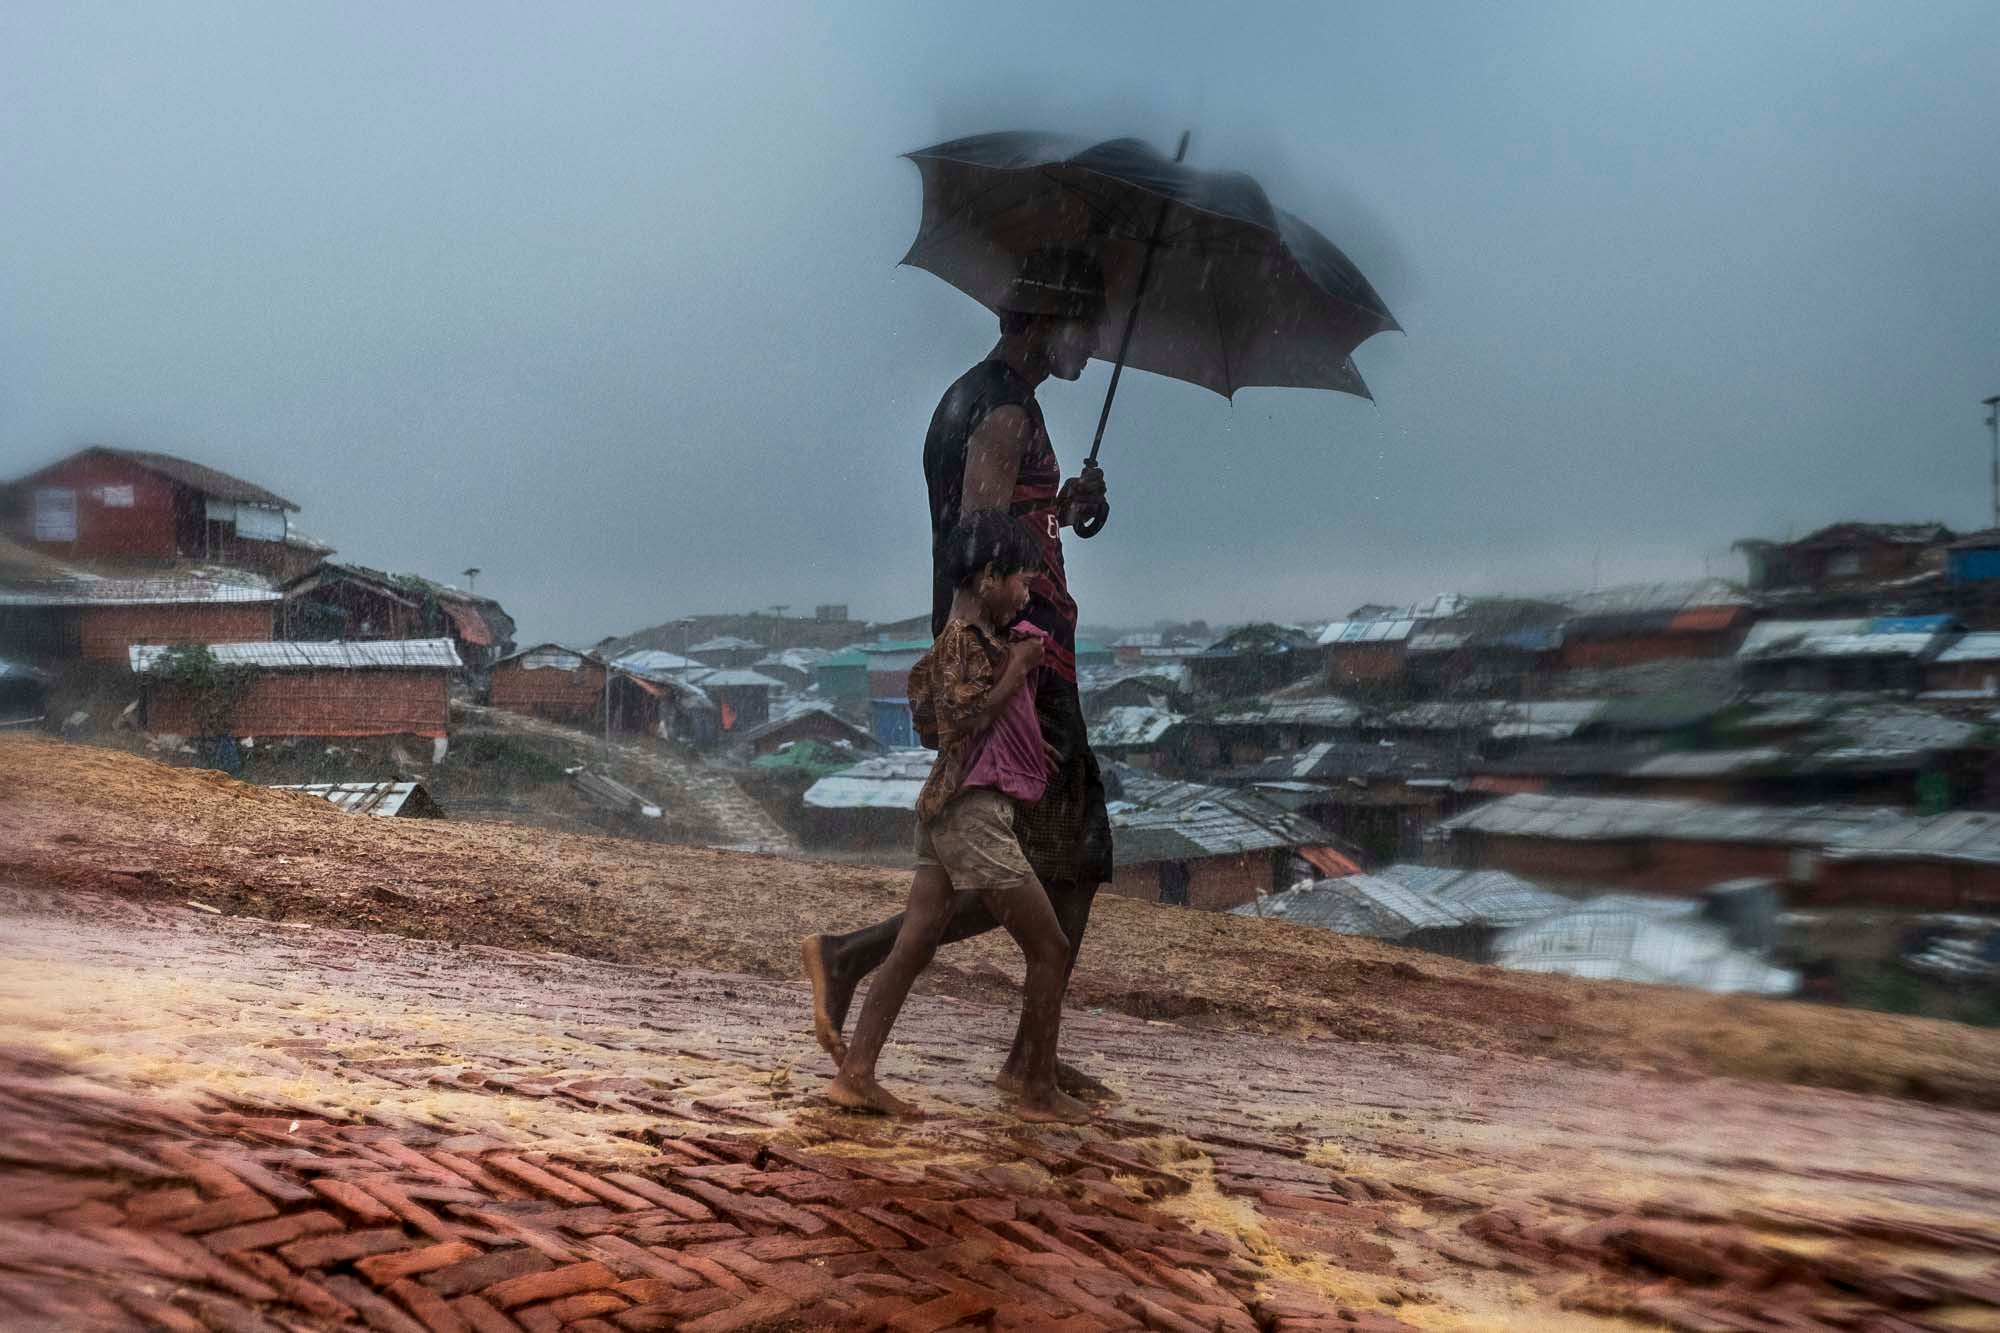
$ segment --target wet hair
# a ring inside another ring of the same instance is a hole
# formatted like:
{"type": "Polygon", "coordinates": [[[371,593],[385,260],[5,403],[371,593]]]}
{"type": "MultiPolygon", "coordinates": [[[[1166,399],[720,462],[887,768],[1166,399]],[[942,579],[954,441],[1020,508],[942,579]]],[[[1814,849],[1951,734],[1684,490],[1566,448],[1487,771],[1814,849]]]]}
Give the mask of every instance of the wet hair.
{"type": "Polygon", "coordinates": [[[989,508],[971,512],[963,516],[946,537],[940,551],[946,571],[955,586],[970,586],[990,564],[1000,577],[1041,568],[1040,550],[1021,522],[1001,509],[989,508]]]}
{"type": "Polygon", "coordinates": [[[1010,310],[1003,310],[998,313],[999,326],[1002,336],[1011,337],[1018,336],[1028,331],[1036,322],[1045,317],[1026,312],[1010,310]]]}

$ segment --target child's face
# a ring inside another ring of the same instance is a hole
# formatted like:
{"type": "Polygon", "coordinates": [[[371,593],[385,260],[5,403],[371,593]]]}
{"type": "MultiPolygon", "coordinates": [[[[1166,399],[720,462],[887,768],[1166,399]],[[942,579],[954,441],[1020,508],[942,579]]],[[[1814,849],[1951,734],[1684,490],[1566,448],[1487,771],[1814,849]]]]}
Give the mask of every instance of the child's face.
{"type": "Polygon", "coordinates": [[[1029,585],[1031,574],[1024,570],[1003,576],[997,574],[990,565],[981,581],[981,600],[983,608],[992,623],[1001,627],[1011,623],[1027,605],[1030,596],[1029,585]]]}

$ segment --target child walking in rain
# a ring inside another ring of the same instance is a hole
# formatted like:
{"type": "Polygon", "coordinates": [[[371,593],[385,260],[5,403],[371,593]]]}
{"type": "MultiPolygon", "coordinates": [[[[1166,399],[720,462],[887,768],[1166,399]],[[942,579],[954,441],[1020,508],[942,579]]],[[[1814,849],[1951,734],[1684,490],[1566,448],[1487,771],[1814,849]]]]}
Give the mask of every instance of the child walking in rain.
{"type": "Polygon", "coordinates": [[[839,1105],[900,1116],[919,1116],[917,1108],[884,1090],[876,1080],[876,1062],[912,985],[931,960],[952,915],[954,890],[978,893],[1027,958],[1022,1023],[1024,1065],[1017,1112],[1026,1120],[1080,1123],[1090,1118],[1089,1108],[1056,1087],[1056,1045],[1069,956],[1069,946],[1044,888],[1029,865],[1015,831],[1016,803],[1041,800],[1049,772],[1034,704],[1034,681],[1044,653],[1042,632],[1031,627],[1008,630],[1029,600],[1029,579],[1039,565],[1038,549],[1021,524],[1004,511],[988,508],[968,515],[951,531],[942,554],[956,586],[949,622],[910,676],[910,703],[920,731],[935,731],[939,754],[918,800],[917,867],[905,918],[890,956],[877,973],[828,1097],[839,1105]]]}

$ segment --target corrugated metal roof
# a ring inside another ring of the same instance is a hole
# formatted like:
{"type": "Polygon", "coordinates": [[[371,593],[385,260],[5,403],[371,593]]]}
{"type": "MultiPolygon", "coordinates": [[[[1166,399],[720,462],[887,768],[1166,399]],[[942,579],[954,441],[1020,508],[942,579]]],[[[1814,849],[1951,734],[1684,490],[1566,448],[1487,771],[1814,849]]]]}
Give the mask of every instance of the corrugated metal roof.
{"type": "Polygon", "coordinates": [[[44,607],[106,605],[186,605],[232,603],[267,603],[281,600],[282,594],[261,579],[252,580],[254,576],[231,579],[181,575],[152,578],[82,578],[9,582],[0,586],[0,606],[44,607]]]}
{"type": "Polygon", "coordinates": [[[627,653],[615,659],[614,665],[631,672],[651,676],[662,676],[701,668],[700,664],[687,657],[663,650],[641,650],[627,653]]]}
{"type": "Polygon", "coordinates": [[[1286,810],[1252,792],[1163,779],[1123,765],[1112,765],[1119,797],[1109,803],[1112,829],[1171,828],[1211,856],[1331,843],[1334,838],[1316,822],[1286,810]]]}
{"type": "Polygon", "coordinates": [[[1629,770],[1632,776],[1643,778],[1691,779],[1723,777],[1779,765],[1786,757],[1786,751],[1775,747],[1753,747],[1740,749],[1669,753],[1641,762],[1629,770]]]}
{"type": "Polygon", "coordinates": [[[1494,960],[1508,969],[1691,987],[1721,993],[1788,994],[1798,987],[1798,974],[1768,965],[1754,955],[1732,946],[1726,928],[1686,916],[1666,918],[1616,898],[1585,904],[1573,911],[1503,931],[1494,942],[1494,960]]]}
{"type": "Polygon", "coordinates": [[[518,651],[493,663],[495,667],[518,662],[524,670],[551,669],[574,671],[586,663],[601,664],[601,660],[592,652],[554,642],[544,642],[518,651]]]}
{"type": "Polygon", "coordinates": [[[1602,700],[1542,700],[1536,701],[1466,700],[1428,702],[1391,712],[1387,720],[1392,727],[1410,730],[1458,731],[1476,730],[1497,738],[1566,738],[1592,722],[1605,706],[1602,700]]]}
{"type": "Polygon", "coordinates": [[[1736,655],[1743,660],[1778,660],[1804,658],[1885,656],[1921,657],[1940,641],[1944,627],[1912,630],[1897,628],[1897,621],[1886,622],[1890,627],[1879,632],[1873,627],[1883,622],[1871,619],[1840,619],[1815,621],[1764,621],[1752,627],[1736,655]]]}
{"type": "Polygon", "coordinates": [[[1747,606],[1750,599],[1733,585],[1721,579],[1704,579],[1692,581],[1641,583],[1565,595],[1554,599],[1569,607],[1580,617],[1639,614],[1656,612],[1677,613],[1701,607],[1747,606]]]}
{"type": "Polygon", "coordinates": [[[1572,901],[1503,871],[1396,865],[1373,873],[1316,881],[1231,910],[1237,915],[1264,917],[1323,927],[1339,932],[1395,940],[1423,930],[1476,926],[1510,926],[1545,918],[1568,907],[1572,901]]]}
{"type": "Polygon", "coordinates": [[[1449,835],[1464,831],[1573,840],[1602,840],[1649,837],[1684,840],[1774,843],[1816,849],[1831,857],[1851,859],[1937,859],[2000,865],[2000,814],[1972,810],[1934,816],[1912,816],[1890,809],[1864,807],[1743,807],[1668,800],[1603,798],[1522,794],[1507,797],[1444,821],[1439,827],[1449,835]]]}
{"type": "Polygon", "coordinates": [[[874,736],[864,728],[840,716],[830,705],[819,702],[811,702],[782,709],[767,721],[742,733],[739,739],[746,742],[753,742],[780,731],[805,718],[817,718],[831,720],[858,745],[865,749],[877,748],[874,736]]]}
{"type": "Polygon", "coordinates": [[[1831,718],[1828,738],[1814,749],[1812,758],[1824,763],[1838,764],[1922,755],[1973,747],[1981,729],[1975,724],[1892,703],[1879,705],[1843,712],[1831,718]]]}
{"type": "Polygon", "coordinates": [[[753,664],[758,667],[776,666],[811,673],[828,654],[823,651],[803,648],[790,648],[781,651],[768,654],[753,664]]]}
{"type": "Polygon", "coordinates": [[[398,815],[408,801],[424,791],[420,783],[412,781],[386,781],[373,783],[278,785],[275,790],[291,791],[322,797],[347,813],[392,817],[398,815]]]}
{"type": "Polygon", "coordinates": [[[1200,844],[1173,827],[1153,825],[1133,827],[1114,826],[1113,863],[1120,868],[1133,866],[1206,859],[1213,854],[1200,844]]]}
{"type": "Polygon", "coordinates": [[[781,690],[785,688],[784,682],[748,669],[726,669],[706,673],[699,676],[697,682],[705,691],[720,688],[763,688],[781,690]]]}
{"type": "Polygon", "coordinates": [[[1169,709],[1134,705],[1109,708],[1100,720],[1089,728],[1091,744],[1101,747],[1142,746],[1156,744],[1185,722],[1185,718],[1169,709]]]}
{"type": "MultiPolygon", "coordinates": [[[[451,670],[464,666],[451,640],[442,639],[335,642],[255,642],[212,644],[206,646],[219,665],[276,670],[412,669],[451,670]]],[[[163,654],[173,650],[167,645],[133,645],[128,650],[131,670],[138,674],[151,671],[163,654]]]]}
{"type": "Polygon", "coordinates": [[[1335,695],[1298,699],[1270,699],[1259,701],[1260,706],[1253,708],[1241,707],[1216,717],[1215,721],[1224,725],[1273,725],[1343,727],[1352,725],[1360,719],[1361,711],[1348,700],[1335,695]]]}
{"type": "Polygon", "coordinates": [[[1469,643],[1473,637],[1469,631],[1432,629],[1413,633],[1409,636],[1407,646],[1410,653],[1445,652],[1456,651],[1469,643]]]}
{"type": "Polygon", "coordinates": [[[1935,660],[1941,663],[2000,661],[2000,632],[1975,632],[1966,634],[1953,644],[1942,651],[1935,660]]]}
{"type": "Polygon", "coordinates": [[[1338,623],[1393,621],[1422,621],[1448,619],[1463,614],[1474,604],[1472,600],[1458,593],[1441,593],[1425,601],[1405,606],[1392,606],[1377,604],[1367,604],[1356,608],[1338,623]]]}
{"type": "Polygon", "coordinates": [[[741,637],[724,635],[712,638],[689,648],[688,653],[735,651],[753,649],[762,649],[763,645],[741,637]]]}
{"type": "Polygon", "coordinates": [[[1316,641],[1321,646],[1373,643],[1396,643],[1408,639],[1418,624],[1417,620],[1409,618],[1348,620],[1332,622],[1321,630],[1316,641]]]}
{"type": "Polygon", "coordinates": [[[822,809],[850,809],[873,808],[913,810],[936,757],[930,750],[893,750],[816,781],[802,796],[806,806],[822,809]]]}
{"type": "Polygon", "coordinates": [[[1759,807],[1719,805],[1679,800],[1522,794],[1510,796],[1442,821],[1439,827],[1450,835],[1463,831],[1572,840],[1603,840],[1654,837],[1675,839],[1773,843],[1820,847],[1840,842],[1863,830],[1888,826],[1904,819],[1898,812],[1868,807],[1759,807]]]}
{"type": "Polygon", "coordinates": [[[1294,754],[1274,756],[1236,775],[1237,779],[1262,784],[1311,779],[1323,783],[1355,778],[1373,779],[1454,776],[1462,769],[1462,754],[1454,747],[1422,739],[1411,741],[1322,741],[1294,754]]]}
{"type": "Polygon", "coordinates": [[[1909,818],[1858,831],[1827,851],[1831,857],[1858,859],[1937,859],[1992,864],[2000,863],[2000,815],[1981,811],[1962,811],[1936,816],[1909,818]]]}

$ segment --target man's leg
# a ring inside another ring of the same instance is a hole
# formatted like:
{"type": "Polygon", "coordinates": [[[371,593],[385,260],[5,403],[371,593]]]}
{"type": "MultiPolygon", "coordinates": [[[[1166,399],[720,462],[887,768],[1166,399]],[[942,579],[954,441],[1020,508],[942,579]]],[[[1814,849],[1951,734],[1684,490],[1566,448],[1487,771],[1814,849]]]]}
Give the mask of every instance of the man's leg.
{"type": "MultiPolygon", "coordinates": [[[[893,949],[906,917],[900,915],[844,935],[814,935],[801,943],[803,965],[813,989],[815,1034],[820,1045],[838,1061],[844,1058],[845,1044],[840,1035],[854,995],[862,979],[881,965],[893,949]]],[[[938,944],[952,944],[997,928],[999,923],[985,903],[975,894],[955,893],[951,916],[938,944]]],[[[926,868],[918,873],[943,876],[942,868],[926,868]]]]}
{"type": "MultiPolygon", "coordinates": [[[[1082,941],[1099,884],[1058,883],[1050,886],[1049,896],[1059,924],[1069,944],[1068,962],[1063,977],[1064,993],[1080,953],[1082,941]]],[[[1025,1009],[1008,1055],[994,1083],[1006,1091],[1016,1091],[1021,1087],[1029,1050],[1025,1009]]],[[[1117,1096],[1107,1085],[1068,1062],[1057,1060],[1057,1084],[1062,1091],[1077,1096],[1112,1099],[1117,1096]]]]}

